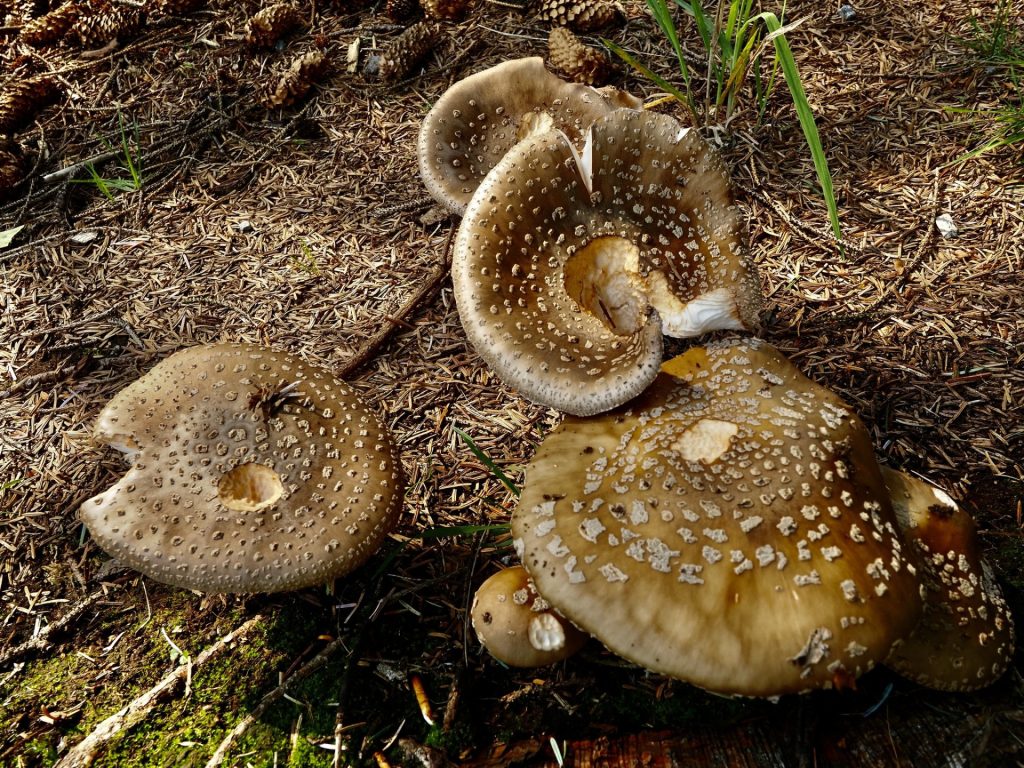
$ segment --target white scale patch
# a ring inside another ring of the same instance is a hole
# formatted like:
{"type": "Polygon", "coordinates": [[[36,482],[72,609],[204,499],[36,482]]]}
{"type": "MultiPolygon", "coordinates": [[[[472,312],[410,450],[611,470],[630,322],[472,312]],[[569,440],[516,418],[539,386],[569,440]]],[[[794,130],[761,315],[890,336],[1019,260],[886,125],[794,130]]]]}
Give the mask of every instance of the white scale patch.
{"type": "Polygon", "coordinates": [[[763,519],[758,516],[752,516],[742,520],[740,523],[740,528],[744,533],[748,533],[762,523],[763,519]]]}
{"type": "Polygon", "coordinates": [[[584,539],[593,543],[597,543],[598,536],[607,529],[597,518],[587,518],[580,524],[579,529],[581,535],[584,539]]]}
{"type": "Polygon", "coordinates": [[[627,582],[630,577],[612,563],[606,563],[598,569],[602,576],[604,576],[609,583],[622,582],[627,582]]]}
{"type": "Polygon", "coordinates": [[[722,553],[718,550],[712,547],[705,545],[702,550],[702,555],[708,563],[713,564],[719,562],[723,557],[722,553]]]}
{"type": "Polygon", "coordinates": [[[634,500],[632,503],[629,515],[631,523],[635,525],[641,525],[647,523],[649,519],[647,510],[643,501],[639,500],[634,500]]]}
{"type": "Polygon", "coordinates": [[[693,584],[705,584],[704,580],[697,575],[703,570],[703,566],[698,564],[681,564],[678,581],[682,583],[693,584]]]}
{"type": "Polygon", "coordinates": [[[728,539],[727,532],[723,529],[713,529],[705,528],[702,532],[705,537],[719,544],[725,543],[728,539]]]}
{"type": "Polygon", "coordinates": [[[820,576],[816,570],[812,570],[809,574],[798,574],[794,576],[794,581],[798,586],[802,587],[810,585],[818,585],[822,583],[820,576]]]}

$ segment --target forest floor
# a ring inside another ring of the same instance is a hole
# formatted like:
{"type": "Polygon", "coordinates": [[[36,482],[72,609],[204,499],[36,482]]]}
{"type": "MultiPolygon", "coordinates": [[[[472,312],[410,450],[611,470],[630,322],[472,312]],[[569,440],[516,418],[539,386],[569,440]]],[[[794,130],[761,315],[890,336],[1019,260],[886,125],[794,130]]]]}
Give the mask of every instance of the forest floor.
{"type": "MultiPolygon", "coordinates": [[[[187,16],[156,17],[136,38],[101,52],[23,46],[10,27],[0,31],[0,92],[28,74],[53,73],[68,94],[15,137],[33,167],[0,210],[0,233],[21,226],[0,261],[0,766],[54,766],[92,733],[96,766],[203,766],[223,744],[224,765],[556,765],[604,765],[896,766],[1024,765],[1024,686],[1021,657],[995,686],[970,694],[938,693],[877,668],[851,689],[767,702],[724,699],[633,667],[592,642],[579,656],[548,669],[505,669],[481,651],[466,618],[474,588],[513,557],[505,527],[516,499],[455,433],[460,428],[514,480],[560,414],[523,400],[498,380],[466,342],[446,275],[456,220],[430,215],[414,157],[418,125],[431,104],[457,79],[506,59],[546,53],[547,25],[506,7],[481,1],[410,78],[381,84],[343,70],[348,45],[360,37],[365,52],[384,45],[401,31],[378,8],[302,1],[307,24],[276,51],[254,52],[241,37],[257,0],[215,0],[187,16]],[[157,584],[109,561],[77,520],[78,505],[113,484],[126,469],[123,456],[92,441],[94,417],[111,396],[174,350],[216,340],[249,341],[286,350],[345,375],[394,432],[408,484],[401,521],[379,555],[335,585],[282,595],[206,596],[157,584]],[[295,56],[317,45],[340,64],[298,107],[268,111],[258,97],[295,56]],[[177,671],[172,680],[107,740],[96,737],[100,723],[177,671]],[[54,180],[47,175],[106,153],[94,167],[101,178],[131,180],[130,164],[142,173],[139,188],[103,191],[84,166],[54,180]],[[410,685],[420,679],[436,714],[428,725],[410,685]]],[[[1024,97],[976,47],[991,34],[995,0],[858,0],[855,19],[843,21],[832,1],[793,0],[786,13],[804,22],[789,34],[835,179],[847,253],[835,246],[813,168],[788,92],[779,87],[759,124],[749,97],[720,139],[766,294],[764,337],[852,405],[870,428],[879,457],[893,466],[928,477],[974,513],[987,556],[1017,616],[1024,615],[1024,172],[1018,147],[954,163],[999,127],[983,113],[1024,97]],[[943,238],[934,221],[949,213],[959,232],[943,238]]],[[[641,2],[628,1],[625,24],[602,32],[670,78],[674,57],[641,2]]],[[[659,89],[631,72],[617,84],[652,101],[659,89]]],[[[698,71],[701,48],[691,24],[679,24],[698,71]]],[[[1009,32],[1024,40],[1019,10],[1009,32]]]]}

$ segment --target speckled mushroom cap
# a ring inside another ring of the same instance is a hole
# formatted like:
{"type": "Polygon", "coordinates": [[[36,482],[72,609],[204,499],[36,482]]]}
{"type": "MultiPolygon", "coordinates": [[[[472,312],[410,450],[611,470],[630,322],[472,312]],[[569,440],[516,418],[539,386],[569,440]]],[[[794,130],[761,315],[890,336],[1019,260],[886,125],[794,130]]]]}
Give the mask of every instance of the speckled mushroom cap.
{"type": "Polygon", "coordinates": [[[81,505],[80,515],[95,541],[112,556],[160,582],[211,592],[272,592],[319,584],[359,566],[376,548],[397,519],[402,496],[400,473],[387,431],[347,384],[330,374],[291,355],[245,344],[212,344],[176,352],[115,396],[99,414],[95,437],[128,453],[133,466],[114,486],[81,505]]]}
{"type": "Polygon", "coordinates": [[[585,131],[595,119],[617,108],[640,109],[642,101],[614,88],[597,89],[565,81],[546,69],[540,56],[507,61],[461,80],[446,91],[423,120],[418,142],[418,158],[421,175],[430,194],[451,211],[462,214],[479,183],[517,141],[539,127],[551,125],[560,129],[573,141],[581,142],[585,131]]]}
{"type": "Polygon", "coordinates": [[[993,574],[982,558],[973,520],[945,492],[913,476],[883,466],[883,474],[903,537],[907,543],[907,552],[916,562],[924,596],[924,609],[921,620],[909,637],[895,647],[885,664],[925,686],[952,691],[972,690],[993,683],[1010,664],[1015,645],[1013,620],[993,574]]]}
{"type": "Polygon", "coordinates": [[[587,415],[613,408],[641,392],[656,377],[662,354],[662,333],[683,339],[717,329],[755,329],[762,297],[756,270],[741,241],[741,228],[723,164],[699,136],[663,115],[621,109],[595,121],[580,156],[566,137],[557,131],[531,136],[510,150],[479,187],[467,210],[455,243],[452,272],[459,313],[471,343],[500,376],[529,398],[575,415],[587,415]]]}
{"type": "Polygon", "coordinates": [[[904,554],[866,428],[838,397],[807,379],[773,347],[755,339],[697,346],[668,363],[645,394],[613,412],[588,419],[568,418],[544,440],[526,471],[525,486],[512,519],[514,541],[540,593],[574,623],[616,653],[647,668],[717,692],[753,696],[772,696],[844,683],[885,658],[894,642],[909,633],[921,614],[918,585],[904,554]]]}
{"type": "Polygon", "coordinates": [[[538,593],[526,570],[520,565],[499,570],[482,583],[476,592],[471,610],[471,620],[478,639],[493,657],[513,667],[536,667],[549,665],[565,659],[579,650],[586,641],[586,636],[560,615],[538,593]]]}

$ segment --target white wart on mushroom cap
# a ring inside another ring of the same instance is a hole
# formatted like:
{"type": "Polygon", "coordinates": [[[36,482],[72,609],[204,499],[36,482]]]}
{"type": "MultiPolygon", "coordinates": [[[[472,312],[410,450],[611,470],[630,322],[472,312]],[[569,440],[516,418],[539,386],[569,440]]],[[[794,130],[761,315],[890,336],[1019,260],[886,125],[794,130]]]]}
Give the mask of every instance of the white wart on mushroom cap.
{"type": "Polygon", "coordinates": [[[272,592],[319,584],[354,569],[372,553],[396,521],[403,495],[400,474],[387,430],[345,382],[289,354],[242,344],[216,344],[185,349],[169,357],[115,396],[100,413],[95,430],[96,439],[128,452],[133,466],[114,486],[80,506],[80,516],[95,541],[112,556],[160,582],[208,592],[272,592]]]}
{"type": "Polygon", "coordinates": [[[521,566],[513,566],[497,572],[484,581],[476,592],[471,610],[471,620],[478,639],[493,657],[513,667],[536,667],[549,665],[565,659],[579,650],[585,642],[586,636],[560,615],[538,593],[526,570],[521,566]]]}
{"type": "Polygon", "coordinates": [[[717,692],[770,697],[843,683],[884,659],[895,641],[911,632],[920,614],[919,587],[905,556],[866,428],[838,397],[807,379],[775,349],[755,339],[698,346],[667,364],[645,394],[613,412],[588,419],[568,418],[544,440],[526,471],[525,486],[511,523],[515,543],[540,593],[575,624],[620,655],[647,668],[717,692]]]}
{"type": "Polygon", "coordinates": [[[508,61],[463,79],[447,90],[428,113],[422,124],[418,142],[418,158],[421,175],[430,195],[450,210],[461,215],[480,182],[514,144],[533,131],[553,126],[581,145],[586,130],[595,119],[618,108],[640,109],[642,100],[612,88],[597,90],[580,84],[567,82],[547,70],[539,56],[508,61]]]}
{"type": "Polygon", "coordinates": [[[641,392],[657,375],[662,353],[662,333],[683,339],[717,329],[756,329],[761,298],[757,272],[742,243],[741,228],[723,164],[699,136],[667,116],[621,109],[593,123],[581,156],[562,133],[554,131],[529,137],[511,149],[477,189],[460,227],[453,255],[453,282],[461,320],[475,349],[505,380],[529,398],[576,415],[590,415],[616,406],[641,392]]]}
{"type": "Polygon", "coordinates": [[[983,560],[973,519],[944,491],[908,474],[883,467],[883,474],[900,529],[907,544],[907,554],[916,561],[924,598],[924,609],[920,623],[904,641],[896,645],[885,664],[925,686],[952,691],[965,691],[983,687],[995,681],[1010,664],[1015,645],[1013,620],[993,573],[983,560]]]}

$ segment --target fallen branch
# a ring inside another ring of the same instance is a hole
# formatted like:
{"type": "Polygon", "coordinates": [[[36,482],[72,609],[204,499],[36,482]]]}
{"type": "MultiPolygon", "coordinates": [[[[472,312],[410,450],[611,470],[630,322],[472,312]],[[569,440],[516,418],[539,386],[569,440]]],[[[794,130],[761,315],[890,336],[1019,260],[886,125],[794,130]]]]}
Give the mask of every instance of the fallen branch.
{"type": "Polygon", "coordinates": [[[344,637],[338,637],[322,649],[318,654],[279,684],[276,688],[266,694],[257,706],[240,721],[236,725],[224,738],[206,764],[206,768],[219,768],[226,758],[229,751],[236,740],[277,701],[292,687],[326,664],[329,658],[340,648],[344,646],[344,637]]]}
{"type": "Polygon", "coordinates": [[[450,250],[455,231],[454,227],[450,230],[445,249],[445,258],[431,273],[421,286],[406,302],[396,314],[390,315],[386,318],[387,322],[375,333],[364,342],[351,358],[334,371],[338,377],[344,378],[361,367],[370,360],[382,344],[390,337],[396,326],[404,324],[405,320],[428,295],[435,291],[450,271],[450,250]]]}
{"type": "Polygon", "coordinates": [[[53,768],[85,768],[91,765],[105,745],[120,732],[129,730],[144,718],[163,699],[170,696],[193,674],[194,670],[219,654],[233,642],[246,636],[263,622],[264,616],[257,614],[232,632],[222,637],[203,651],[193,660],[187,660],[160,680],[155,686],[135,699],[126,706],[100,723],[80,742],[55,764],[53,768]]]}
{"type": "MultiPolygon", "coordinates": [[[[0,653],[0,666],[29,653],[45,650],[49,645],[49,636],[53,633],[63,630],[100,599],[109,595],[112,589],[118,589],[116,585],[111,588],[104,588],[84,598],[71,607],[65,614],[55,621],[42,628],[35,636],[19,645],[0,653]]],[[[0,392],[0,398],[6,396],[7,392],[0,392]]]]}

